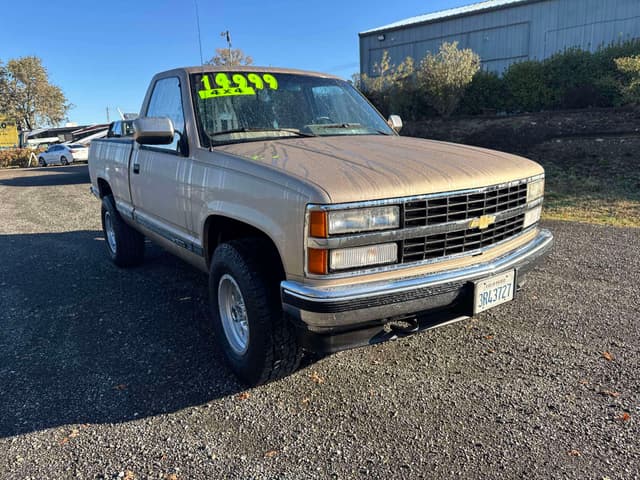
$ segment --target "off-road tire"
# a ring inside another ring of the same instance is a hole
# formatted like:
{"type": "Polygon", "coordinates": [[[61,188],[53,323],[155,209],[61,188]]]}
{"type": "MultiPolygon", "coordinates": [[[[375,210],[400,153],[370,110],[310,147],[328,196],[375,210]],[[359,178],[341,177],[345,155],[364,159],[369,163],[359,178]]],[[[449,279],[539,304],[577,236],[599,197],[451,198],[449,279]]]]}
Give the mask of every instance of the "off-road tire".
{"type": "Polygon", "coordinates": [[[144,236],[124,222],[116,208],[113,196],[109,195],[102,198],[102,213],[101,213],[103,232],[105,240],[107,251],[112,261],[119,267],[130,267],[138,265],[144,260],[144,236]],[[110,216],[115,237],[115,242],[116,246],[115,251],[111,248],[105,224],[105,217],[107,214],[110,216]]]}
{"type": "Polygon", "coordinates": [[[210,303],[215,337],[231,369],[242,382],[250,386],[255,386],[288,376],[298,368],[302,355],[302,350],[297,341],[293,325],[286,319],[282,309],[279,290],[280,279],[276,273],[279,269],[273,254],[265,245],[265,241],[257,238],[248,238],[221,244],[216,248],[211,263],[209,282],[210,303]],[[240,355],[233,350],[227,338],[223,327],[218,304],[218,290],[220,279],[225,275],[230,275],[236,282],[242,295],[246,309],[249,327],[249,343],[245,353],[240,355]]]}

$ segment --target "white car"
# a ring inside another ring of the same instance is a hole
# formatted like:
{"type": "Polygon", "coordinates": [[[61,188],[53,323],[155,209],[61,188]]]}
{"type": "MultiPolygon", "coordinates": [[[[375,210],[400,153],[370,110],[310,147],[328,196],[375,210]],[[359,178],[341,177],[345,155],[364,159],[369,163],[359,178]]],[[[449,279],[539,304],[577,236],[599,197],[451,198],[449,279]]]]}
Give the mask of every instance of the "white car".
{"type": "Polygon", "coordinates": [[[81,144],[57,144],[49,147],[46,151],[39,154],[38,160],[39,166],[45,166],[54,164],[67,165],[74,162],[88,160],[88,147],[81,144]]]}

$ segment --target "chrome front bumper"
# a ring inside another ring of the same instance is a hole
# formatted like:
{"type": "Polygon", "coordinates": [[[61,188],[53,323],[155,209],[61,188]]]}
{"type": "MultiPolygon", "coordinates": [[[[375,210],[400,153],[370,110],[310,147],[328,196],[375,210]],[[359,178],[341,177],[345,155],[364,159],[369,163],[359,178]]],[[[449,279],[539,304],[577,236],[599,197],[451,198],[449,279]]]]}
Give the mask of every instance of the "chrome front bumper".
{"type": "MultiPolygon", "coordinates": [[[[285,281],[281,282],[281,293],[284,311],[296,321],[312,331],[329,332],[336,329],[355,328],[360,324],[365,325],[374,320],[393,319],[404,315],[415,314],[442,309],[467,299],[472,281],[513,269],[517,271],[518,285],[522,280],[523,274],[533,266],[553,245],[553,235],[547,230],[540,230],[533,240],[501,257],[482,263],[459,269],[449,270],[427,275],[390,281],[370,283],[328,288],[313,287],[296,282],[285,281]]],[[[469,301],[469,311],[462,316],[471,316],[471,301],[469,301]]],[[[462,312],[467,312],[463,305],[462,312]]]]}

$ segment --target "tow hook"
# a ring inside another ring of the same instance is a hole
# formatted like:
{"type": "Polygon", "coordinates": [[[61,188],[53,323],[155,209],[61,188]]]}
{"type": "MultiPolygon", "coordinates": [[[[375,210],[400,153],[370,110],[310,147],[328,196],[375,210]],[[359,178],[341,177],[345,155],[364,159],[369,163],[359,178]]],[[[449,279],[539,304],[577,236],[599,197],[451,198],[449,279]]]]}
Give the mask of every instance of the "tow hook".
{"type": "Polygon", "coordinates": [[[413,334],[419,331],[419,324],[416,316],[409,316],[407,317],[401,317],[393,319],[385,325],[385,329],[399,336],[404,336],[413,334]]]}

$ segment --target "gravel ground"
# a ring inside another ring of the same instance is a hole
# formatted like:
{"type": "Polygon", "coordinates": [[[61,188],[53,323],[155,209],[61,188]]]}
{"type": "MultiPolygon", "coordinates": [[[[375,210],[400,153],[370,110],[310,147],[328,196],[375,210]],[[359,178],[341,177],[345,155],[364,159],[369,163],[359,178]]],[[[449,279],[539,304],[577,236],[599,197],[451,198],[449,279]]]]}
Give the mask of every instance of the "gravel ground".
{"type": "Polygon", "coordinates": [[[109,264],[99,227],[99,204],[89,193],[86,166],[0,171],[0,478],[203,478],[289,478],[527,478],[623,479],[640,478],[640,259],[640,230],[549,222],[558,242],[551,256],[535,271],[517,301],[473,319],[391,343],[339,353],[308,364],[288,379],[246,391],[235,381],[212,346],[206,311],[206,277],[158,248],[150,248],[146,264],[126,272],[109,264]]]}

